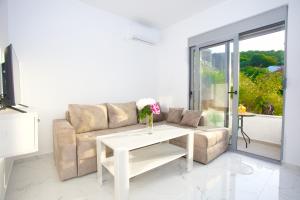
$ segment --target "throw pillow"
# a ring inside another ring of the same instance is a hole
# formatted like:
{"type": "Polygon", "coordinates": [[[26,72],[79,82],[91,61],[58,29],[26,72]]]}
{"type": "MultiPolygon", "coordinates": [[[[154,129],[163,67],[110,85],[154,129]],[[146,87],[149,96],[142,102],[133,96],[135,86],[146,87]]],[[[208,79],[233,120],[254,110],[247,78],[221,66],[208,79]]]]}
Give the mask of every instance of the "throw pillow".
{"type": "Polygon", "coordinates": [[[69,114],[69,119],[71,124],[72,124],[76,131],[76,133],[80,133],[98,130],[105,129],[109,128],[108,127],[108,126],[107,108],[105,104],[95,105],[83,105],[71,104],[68,106],[69,114]]]}
{"type": "Polygon", "coordinates": [[[112,103],[107,104],[108,113],[109,123],[109,128],[116,128],[124,126],[132,125],[137,124],[137,110],[136,103],[134,102],[130,102],[128,103],[118,103],[110,104],[112,103]]]}
{"type": "Polygon", "coordinates": [[[184,109],[182,108],[169,108],[168,116],[167,118],[167,122],[175,123],[179,124],[182,118],[182,113],[184,109]]]}
{"type": "Polygon", "coordinates": [[[201,111],[197,111],[187,110],[184,114],[182,119],[180,123],[182,125],[194,127],[198,127],[199,121],[200,123],[201,115],[201,111]]]}
{"type": "Polygon", "coordinates": [[[160,109],[160,114],[154,114],[153,117],[153,121],[155,122],[159,122],[164,120],[163,115],[160,104],[158,102],[158,105],[160,109]]]}

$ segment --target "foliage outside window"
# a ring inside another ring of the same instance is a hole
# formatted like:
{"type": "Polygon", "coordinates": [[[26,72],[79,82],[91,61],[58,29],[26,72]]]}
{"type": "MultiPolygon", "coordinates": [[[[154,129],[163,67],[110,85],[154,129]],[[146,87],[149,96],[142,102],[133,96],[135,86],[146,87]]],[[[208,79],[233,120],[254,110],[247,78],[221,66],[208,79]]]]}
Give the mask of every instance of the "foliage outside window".
{"type": "MultiPolygon", "coordinates": [[[[284,62],[284,51],[280,50],[281,51],[248,51],[240,53],[240,68],[239,93],[239,103],[247,107],[247,111],[259,114],[282,115],[283,107],[283,91],[282,82],[283,73],[282,69],[284,62]],[[268,68],[273,65],[278,69],[273,71],[268,68]]],[[[211,66],[210,62],[201,61],[202,67],[201,71],[203,79],[203,82],[210,85],[221,84],[226,82],[224,72],[211,66]]]]}
{"type": "Polygon", "coordinates": [[[240,64],[241,70],[240,74],[239,95],[239,102],[247,107],[247,111],[260,114],[282,115],[283,97],[282,76],[283,78],[282,66],[284,63],[284,51],[249,51],[245,52],[240,52],[240,64]],[[273,71],[268,68],[271,66],[277,66],[277,69],[273,71]]]}

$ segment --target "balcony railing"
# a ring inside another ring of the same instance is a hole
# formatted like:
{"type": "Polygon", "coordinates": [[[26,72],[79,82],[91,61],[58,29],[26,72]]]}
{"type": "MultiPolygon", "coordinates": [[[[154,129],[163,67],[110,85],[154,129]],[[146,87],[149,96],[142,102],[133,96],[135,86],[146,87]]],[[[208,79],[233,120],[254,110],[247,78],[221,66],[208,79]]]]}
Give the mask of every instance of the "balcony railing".
{"type": "MultiPolygon", "coordinates": [[[[244,117],[244,124],[243,128],[246,133],[252,140],[259,141],[272,144],[279,145],[281,144],[282,132],[282,116],[256,114],[255,114],[254,115],[256,116],[248,117],[244,117]]],[[[211,110],[209,111],[204,111],[203,114],[205,116],[204,121],[204,125],[209,126],[216,127],[220,127],[224,126],[224,111],[211,110]],[[217,122],[213,122],[214,116],[213,118],[214,115],[219,117],[215,117],[217,120],[217,122]]],[[[229,121],[232,121],[232,116],[229,116],[229,121]]],[[[239,137],[243,137],[242,136],[239,130],[239,137]]]]}
{"type": "MultiPolygon", "coordinates": [[[[245,117],[244,120],[244,131],[248,134],[251,139],[258,141],[280,145],[281,144],[282,126],[282,116],[264,115],[256,114],[255,116],[251,117],[245,117]]],[[[239,136],[242,137],[241,133],[239,133],[239,136]]]]}

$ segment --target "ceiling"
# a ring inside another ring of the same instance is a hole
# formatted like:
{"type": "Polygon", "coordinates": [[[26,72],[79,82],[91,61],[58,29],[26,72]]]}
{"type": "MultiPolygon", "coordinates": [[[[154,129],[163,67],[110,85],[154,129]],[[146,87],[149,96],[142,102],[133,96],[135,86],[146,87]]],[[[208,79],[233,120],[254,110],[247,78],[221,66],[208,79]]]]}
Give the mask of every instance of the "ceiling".
{"type": "Polygon", "coordinates": [[[96,7],[113,13],[130,19],[136,21],[145,25],[152,26],[158,28],[165,28],[179,21],[187,18],[212,6],[213,6],[225,0],[80,0],[88,4],[96,7]]]}

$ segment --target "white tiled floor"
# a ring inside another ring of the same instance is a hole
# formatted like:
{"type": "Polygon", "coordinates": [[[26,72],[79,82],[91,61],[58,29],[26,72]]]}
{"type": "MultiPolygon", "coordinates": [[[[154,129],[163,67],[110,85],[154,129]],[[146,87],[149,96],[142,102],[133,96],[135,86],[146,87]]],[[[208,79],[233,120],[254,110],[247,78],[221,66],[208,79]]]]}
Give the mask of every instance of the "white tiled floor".
{"type": "MultiPolygon", "coordinates": [[[[283,167],[276,164],[270,163],[230,152],[227,152],[208,165],[203,165],[194,162],[194,167],[191,173],[187,173],[184,169],[185,163],[185,159],[177,160],[144,174],[131,179],[130,184],[130,200],[223,200],[227,199],[238,200],[253,200],[257,199],[266,200],[275,200],[300,199],[300,170],[288,167],[283,167]]],[[[105,176],[105,182],[101,188],[97,183],[95,173],[82,177],[72,179],[61,183],[58,179],[53,160],[52,155],[47,155],[33,159],[16,163],[13,170],[7,193],[7,200],[113,200],[113,179],[106,171],[105,176]]]]}
{"type": "Polygon", "coordinates": [[[238,150],[247,152],[262,156],[269,158],[275,159],[276,160],[280,160],[280,150],[281,150],[280,146],[275,145],[261,142],[253,140],[252,139],[250,144],[248,144],[248,148],[246,148],[245,143],[245,142],[242,137],[238,139],[237,148],[238,150]]]}

